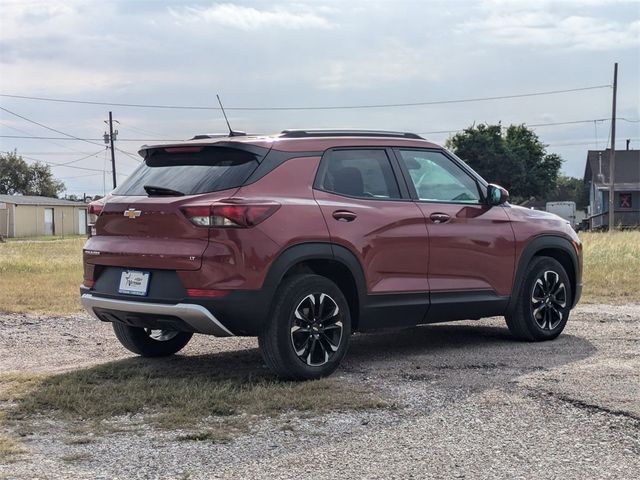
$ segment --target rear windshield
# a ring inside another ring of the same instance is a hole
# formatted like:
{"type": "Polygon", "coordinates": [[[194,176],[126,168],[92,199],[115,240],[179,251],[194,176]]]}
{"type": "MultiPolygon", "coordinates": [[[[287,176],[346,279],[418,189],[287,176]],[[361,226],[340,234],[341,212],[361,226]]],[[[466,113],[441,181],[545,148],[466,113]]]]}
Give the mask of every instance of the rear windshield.
{"type": "Polygon", "coordinates": [[[224,147],[210,147],[194,152],[174,152],[162,150],[155,151],[119,186],[112,193],[116,195],[133,196],[147,195],[144,186],[150,186],[173,190],[188,195],[220,191],[241,186],[259,165],[255,154],[242,150],[224,147]]]}

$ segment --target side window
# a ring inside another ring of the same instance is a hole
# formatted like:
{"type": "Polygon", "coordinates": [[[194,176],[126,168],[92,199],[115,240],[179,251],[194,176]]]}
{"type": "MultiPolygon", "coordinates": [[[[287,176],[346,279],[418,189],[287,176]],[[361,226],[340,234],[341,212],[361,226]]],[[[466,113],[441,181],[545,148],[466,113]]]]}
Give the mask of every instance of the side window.
{"type": "Polygon", "coordinates": [[[444,202],[478,204],[481,200],[478,186],[475,180],[451,160],[440,152],[434,151],[400,150],[401,159],[408,171],[417,193],[419,200],[439,202],[444,202]]]}
{"type": "Polygon", "coordinates": [[[347,150],[333,150],[326,153],[324,159],[319,181],[316,185],[323,190],[341,195],[368,199],[399,199],[400,195],[398,185],[388,157],[384,150],[374,149],[370,150],[351,149],[347,150]]]}

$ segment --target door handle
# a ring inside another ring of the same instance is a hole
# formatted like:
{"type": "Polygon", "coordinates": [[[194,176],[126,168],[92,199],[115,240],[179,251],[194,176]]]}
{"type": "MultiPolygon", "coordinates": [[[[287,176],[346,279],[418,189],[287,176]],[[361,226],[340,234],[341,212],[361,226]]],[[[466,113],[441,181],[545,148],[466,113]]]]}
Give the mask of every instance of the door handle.
{"type": "Polygon", "coordinates": [[[430,219],[436,224],[445,223],[450,220],[451,217],[448,214],[444,213],[434,213],[430,215],[430,219]]]}
{"type": "Polygon", "coordinates": [[[344,210],[337,210],[332,213],[333,218],[334,218],[339,221],[351,222],[357,218],[356,214],[352,212],[344,210]]]}

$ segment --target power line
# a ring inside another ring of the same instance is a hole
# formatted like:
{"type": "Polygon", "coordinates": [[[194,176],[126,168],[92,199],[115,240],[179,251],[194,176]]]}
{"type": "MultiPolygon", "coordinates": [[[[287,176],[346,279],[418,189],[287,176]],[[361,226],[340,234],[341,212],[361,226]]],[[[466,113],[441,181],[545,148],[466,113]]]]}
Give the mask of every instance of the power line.
{"type": "MultiPolygon", "coordinates": [[[[27,159],[32,161],[39,162],[49,165],[53,167],[57,167],[61,165],[59,164],[39,159],[24,155],[16,154],[25,159],[27,159]]],[[[102,172],[102,170],[92,168],[76,166],[77,165],[69,165],[65,168],[70,168],[89,171],[102,172]]],[[[13,152],[6,151],[2,153],[15,153],[13,152]]]]}
{"type": "Polygon", "coordinates": [[[73,176],[69,177],[56,177],[57,179],[62,180],[70,180],[80,178],[85,178],[90,177],[97,176],[102,174],[102,172],[96,172],[98,173],[93,173],[82,175],[73,176]]]}
{"type": "MultiPolygon", "coordinates": [[[[596,119],[580,120],[560,122],[538,123],[532,123],[522,122],[525,126],[530,127],[536,127],[559,126],[577,124],[591,123],[596,122],[607,122],[611,120],[610,118],[598,118],[596,119]]],[[[460,132],[465,129],[448,129],[446,130],[433,131],[425,132],[417,132],[421,135],[434,134],[442,134],[447,133],[460,132]]],[[[621,120],[632,123],[640,122],[640,120],[629,119],[618,117],[617,120],[621,120]]]]}
{"type": "MultiPolygon", "coordinates": [[[[66,145],[61,144],[57,142],[47,139],[50,144],[56,145],[65,149],[83,154],[85,152],[82,152],[76,148],[66,145]]],[[[4,122],[0,122],[3,126],[22,133],[28,135],[32,136],[33,134],[29,131],[10,125],[9,125],[4,122]]],[[[73,140],[66,137],[63,138],[66,140],[73,140]]]]}
{"type": "MultiPolygon", "coordinates": [[[[320,106],[293,106],[249,107],[227,107],[226,110],[241,111],[281,111],[314,110],[361,109],[387,108],[410,107],[489,101],[560,94],[607,88],[611,88],[610,84],[576,88],[525,93],[519,94],[459,99],[386,104],[346,105],[320,106]]],[[[116,107],[139,108],[170,109],[201,110],[220,110],[219,106],[170,105],[144,104],[96,101],[91,101],[45,97],[41,97],[7,94],[0,94],[0,97],[38,101],[78,104],[97,105],[116,107]]]]}
{"type": "MultiPolygon", "coordinates": [[[[55,137],[35,136],[27,135],[23,136],[15,135],[0,135],[0,138],[27,139],[34,140],[59,140],[76,141],[80,140],[87,141],[97,141],[102,139],[96,138],[83,138],[55,137]]],[[[598,119],[579,120],[562,122],[536,123],[531,124],[526,122],[522,123],[528,127],[538,127],[557,126],[610,121],[610,118],[596,118],[598,119]]],[[[186,141],[183,139],[126,138],[118,138],[118,141],[131,142],[177,142],[186,141]]],[[[430,134],[440,134],[463,131],[464,128],[422,132],[417,133],[423,135],[430,134]]],[[[128,152],[119,148],[115,148],[115,150],[130,156],[140,162],[141,160],[136,157],[132,152],[128,152]]],[[[620,117],[616,119],[632,123],[640,122],[640,120],[628,119],[620,117]]]]}
{"type": "Polygon", "coordinates": [[[141,133],[144,135],[148,135],[161,137],[165,136],[164,134],[160,133],[154,132],[136,127],[134,127],[125,123],[120,122],[120,125],[126,127],[124,128],[132,130],[135,132],[141,133]]]}
{"type": "Polygon", "coordinates": [[[75,136],[53,128],[38,122],[30,119],[19,114],[11,111],[5,108],[0,106],[0,110],[4,111],[12,115],[34,124],[46,129],[71,138],[88,143],[103,147],[101,146],[103,145],[84,139],[75,136]]]}
{"type": "MultiPolygon", "coordinates": [[[[61,167],[89,171],[104,173],[102,169],[98,169],[86,167],[83,167],[75,165],[66,165],[47,161],[29,156],[23,155],[19,153],[12,151],[2,151],[2,153],[8,154],[15,153],[22,158],[29,160],[46,164],[53,167],[61,167]]],[[[118,173],[118,175],[128,176],[130,173],[124,174],[126,173],[118,173]]],[[[110,169],[108,172],[110,173],[110,169]]]]}
{"type": "MultiPolygon", "coordinates": [[[[84,142],[102,147],[102,145],[92,140],[87,139],[78,137],[56,129],[36,121],[28,118],[24,116],[0,106],[0,110],[4,111],[10,114],[29,122],[51,131],[61,134],[69,138],[57,138],[60,139],[64,139],[66,140],[71,139],[84,142]]],[[[142,161],[136,157],[133,153],[117,148],[114,149],[126,155],[140,163],[142,161]]],[[[39,139],[48,140],[57,139],[52,137],[43,137],[39,139]]],[[[19,138],[21,137],[15,136],[0,136],[6,138],[19,138]]],[[[38,139],[34,137],[33,139],[38,139]]]]}
{"type": "Polygon", "coordinates": [[[93,153],[77,159],[58,164],[56,165],[63,166],[73,164],[91,157],[97,156],[97,154],[101,153],[103,149],[100,150],[100,151],[93,153]]]}
{"type": "MultiPolygon", "coordinates": [[[[584,141],[586,142],[564,143],[558,143],[546,144],[546,146],[553,147],[578,146],[587,145],[591,145],[595,142],[591,141],[584,141]]],[[[618,139],[620,140],[616,140],[616,144],[626,141],[626,139],[618,139]]],[[[631,141],[639,141],[640,139],[638,138],[630,138],[631,141]]],[[[609,144],[607,144],[607,149],[609,148],[609,144]]]]}
{"type": "MultiPolygon", "coordinates": [[[[57,156],[59,155],[68,156],[71,155],[67,152],[63,152],[35,151],[21,151],[21,155],[49,155],[57,156]]],[[[89,155],[91,154],[88,152],[79,152],[80,154],[89,155]]]]}
{"type": "Polygon", "coordinates": [[[117,147],[114,147],[116,151],[122,153],[136,161],[136,162],[141,163],[142,161],[142,159],[130,152],[124,150],[117,147]]]}
{"type": "MultiPolygon", "coordinates": [[[[9,135],[0,135],[0,138],[30,139],[39,140],[50,140],[85,141],[98,141],[103,139],[97,138],[80,138],[58,137],[35,136],[27,135],[29,136],[9,135]]],[[[118,138],[117,141],[139,142],[152,141],[164,142],[169,141],[183,141],[186,139],[122,139],[118,138]]]]}
{"type": "MultiPolygon", "coordinates": [[[[534,127],[557,126],[575,124],[610,121],[610,118],[599,118],[597,119],[581,120],[561,122],[539,123],[532,124],[525,122],[522,123],[529,127],[534,127]]],[[[62,140],[68,140],[73,141],[73,138],[59,137],[26,136],[10,135],[0,135],[0,138],[32,139],[35,140],[47,140],[51,139],[62,140]]],[[[138,138],[128,138],[126,139],[118,139],[118,141],[133,142],[174,142],[185,141],[185,139],[160,139],[138,138]]],[[[464,131],[464,129],[457,128],[455,129],[450,129],[434,131],[418,132],[420,134],[437,134],[464,131]]],[[[630,122],[640,122],[640,120],[631,120],[620,118],[618,119],[630,122]]],[[[83,140],[100,140],[96,138],[87,138],[83,140]]],[[[121,151],[125,153],[133,154],[129,152],[121,151]]]]}

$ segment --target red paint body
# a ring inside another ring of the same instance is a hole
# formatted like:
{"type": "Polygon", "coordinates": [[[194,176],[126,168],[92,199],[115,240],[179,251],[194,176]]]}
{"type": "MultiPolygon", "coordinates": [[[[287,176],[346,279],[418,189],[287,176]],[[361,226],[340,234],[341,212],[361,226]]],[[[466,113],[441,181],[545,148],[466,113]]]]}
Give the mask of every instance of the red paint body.
{"type": "MultiPolygon", "coordinates": [[[[409,199],[393,200],[350,198],[314,188],[314,181],[323,152],[334,147],[401,147],[443,149],[426,141],[397,138],[233,138],[224,141],[269,148],[274,152],[294,152],[293,156],[253,183],[221,192],[175,197],[109,196],[95,225],[95,235],[89,238],[84,248],[85,280],[96,281],[103,266],[176,271],[185,289],[256,290],[262,288],[272,265],[289,247],[310,242],[325,242],[345,247],[357,258],[365,277],[366,293],[370,295],[414,292],[493,291],[497,296],[507,297],[511,294],[520,258],[527,244],[535,237],[550,234],[567,239],[579,250],[580,244],[576,234],[557,216],[507,205],[498,206],[424,202],[409,199]],[[183,206],[207,205],[229,198],[243,202],[262,201],[277,202],[281,207],[264,221],[250,228],[208,228],[194,225],[180,211],[183,206]],[[352,222],[334,218],[335,211],[346,211],[356,216],[352,222]],[[440,224],[432,219],[432,214],[446,214],[450,220],[440,224]],[[137,218],[128,218],[123,213],[131,208],[141,212],[137,218]],[[305,155],[296,159],[295,151],[305,155]]],[[[185,143],[196,145],[215,145],[216,140],[200,140],[185,143]]]]}

